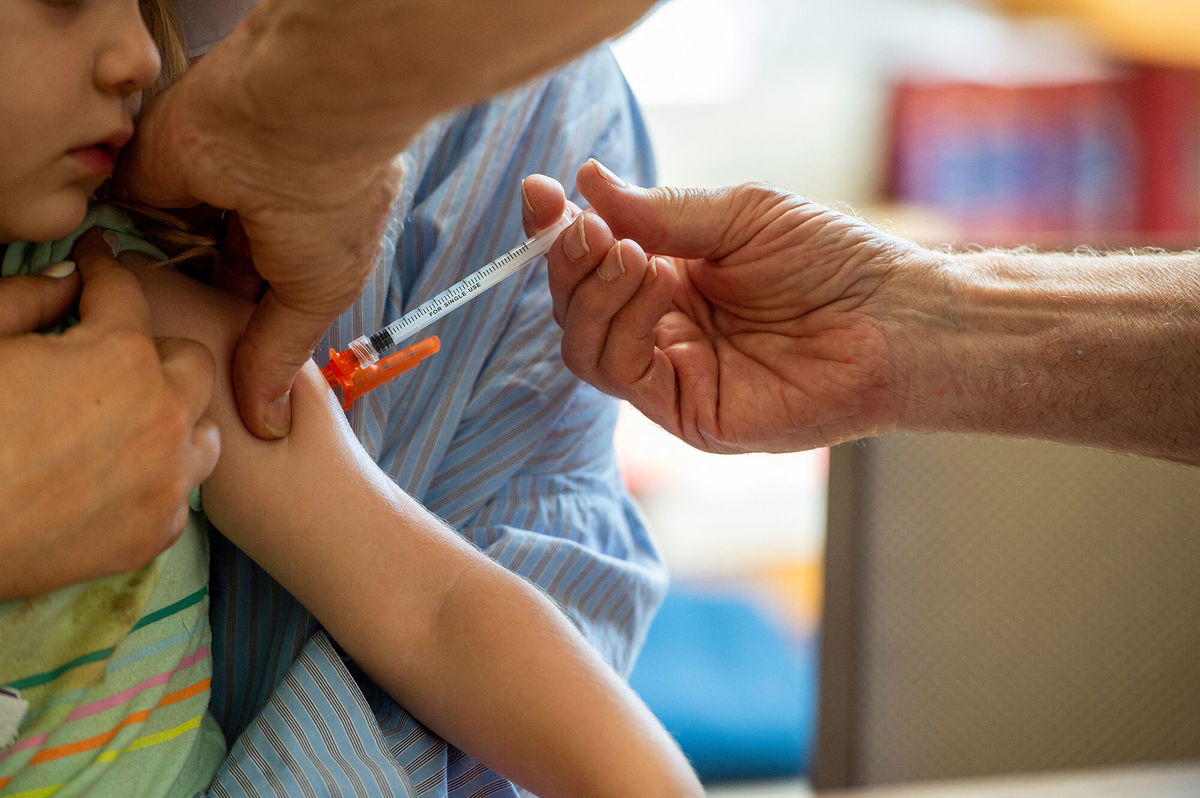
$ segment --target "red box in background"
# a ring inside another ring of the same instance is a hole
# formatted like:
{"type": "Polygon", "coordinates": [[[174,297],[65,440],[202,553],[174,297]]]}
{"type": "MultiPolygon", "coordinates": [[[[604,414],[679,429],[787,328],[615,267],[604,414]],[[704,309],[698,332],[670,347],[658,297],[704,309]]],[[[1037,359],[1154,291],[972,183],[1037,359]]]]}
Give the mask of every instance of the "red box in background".
{"type": "Polygon", "coordinates": [[[1200,83],[1200,73],[1190,70],[1142,67],[1134,70],[1126,83],[1127,102],[1134,129],[1137,148],[1139,204],[1136,230],[1151,233],[1195,235],[1200,223],[1200,83]]]}
{"type": "Polygon", "coordinates": [[[960,83],[900,82],[893,91],[887,185],[888,200],[934,209],[965,236],[992,242],[1020,243],[1030,237],[1063,237],[1083,243],[1117,233],[1127,240],[1200,239],[1200,75],[1191,71],[1133,66],[1112,79],[1080,83],[1019,86],[960,83]]]}

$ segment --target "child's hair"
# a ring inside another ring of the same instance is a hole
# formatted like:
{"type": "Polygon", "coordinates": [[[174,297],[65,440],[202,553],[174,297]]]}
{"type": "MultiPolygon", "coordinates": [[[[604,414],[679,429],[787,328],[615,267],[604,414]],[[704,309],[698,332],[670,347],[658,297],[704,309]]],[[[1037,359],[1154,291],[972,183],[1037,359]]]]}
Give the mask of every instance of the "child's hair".
{"type": "Polygon", "coordinates": [[[188,63],[185,43],[178,20],[172,7],[166,0],[140,0],[140,8],[143,19],[160,53],[162,64],[162,70],[156,82],[146,91],[144,99],[148,100],[169,85],[187,69],[188,63]]]}
{"type": "MultiPolygon", "coordinates": [[[[98,193],[99,199],[128,211],[134,217],[142,237],[162,250],[168,257],[167,263],[187,262],[194,265],[197,260],[218,261],[220,257],[218,246],[223,235],[218,231],[220,216],[216,213],[198,213],[176,214],[137,202],[111,196],[106,183],[98,193]],[[197,223],[204,218],[206,223],[197,223]]],[[[184,36],[174,11],[168,0],[139,0],[142,18],[160,53],[162,69],[158,79],[143,93],[143,104],[150,102],[154,96],[167,88],[187,70],[189,64],[184,36]]]]}

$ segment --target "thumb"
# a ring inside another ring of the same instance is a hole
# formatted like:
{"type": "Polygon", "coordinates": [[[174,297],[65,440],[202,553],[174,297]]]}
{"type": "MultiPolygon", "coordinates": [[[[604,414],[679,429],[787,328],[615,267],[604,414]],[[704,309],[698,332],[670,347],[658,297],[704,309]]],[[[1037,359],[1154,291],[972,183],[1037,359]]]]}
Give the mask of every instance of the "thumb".
{"type": "Polygon", "coordinates": [[[54,276],[13,276],[0,279],[0,336],[9,336],[31,332],[50,325],[66,314],[77,299],[80,291],[80,281],[73,262],[66,261],[49,268],[54,276]]]}
{"type": "Polygon", "coordinates": [[[330,318],[296,310],[282,303],[273,290],[268,290],[251,317],[234,353],[232,372],[233,386],[240,413],[247,428],[258,437],[266,439],[282,438],[289,433],[291,422],[290,391],[297,373],[312,354],[313,349],[331,322],[330,318]]]}
{"type": "Polygon", "coordinates": [[[737,215],[736,200],[732,189],[641,188],[626,182],[594,159],[589,159],[577,173],[577,186],[594,211],[606,221],[617,238],[635,239],[647,252],[687,258],[705,258],[717,260],[735,250],[742,242],[731,241],[727,233],[737,215]]]}

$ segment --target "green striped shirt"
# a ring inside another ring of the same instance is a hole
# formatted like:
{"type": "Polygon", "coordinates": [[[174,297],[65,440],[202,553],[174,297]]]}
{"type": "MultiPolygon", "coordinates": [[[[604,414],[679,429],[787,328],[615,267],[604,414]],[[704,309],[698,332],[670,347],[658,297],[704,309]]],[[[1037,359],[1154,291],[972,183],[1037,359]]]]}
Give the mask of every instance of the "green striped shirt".
{"type": "MultiPolygon", "coordinates": [[[[196,508],[180,540],[153,561],[136,571],[73,585],[43,596],[0,602],[0,685],[16,689],[30,705],[20,724],[16,741],[0,751],[0,797],[29,798],[85,795],[91,798],[190,796],[207,788],[225,753],[224,739],[208,711],[212,668],[208,616],[208,554],[206,521],[196,508]]],[[[79,232],[64,241],[38,245],[10,245],[5,252],[2,274],[33,273],[65,257],[78,233],[96,224],[121,230],[126,244],[133,229],[121,215],[105,209],[94,211],[79,232]]]]}

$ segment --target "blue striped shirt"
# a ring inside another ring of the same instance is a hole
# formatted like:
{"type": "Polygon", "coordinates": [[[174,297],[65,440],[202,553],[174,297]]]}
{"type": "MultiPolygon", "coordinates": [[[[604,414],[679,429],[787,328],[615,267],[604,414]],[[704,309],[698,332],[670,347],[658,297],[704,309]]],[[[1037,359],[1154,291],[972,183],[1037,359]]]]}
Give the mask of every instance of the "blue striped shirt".
{"type": "MultiPolygon", "coordinates": [[[[535,265],[428,328],[442,338],[442,351],[415,370],[358,401],[351,414],[353,428],[376,461],[407,491],[494,559],[545,589],[613,666],[627,674],[665,589],[665,574],[641,520],[620,485],[611,444],[615,402],[574,378],[562,365],[544,270],[535,265]]],[[[213,711],[232,744],[211,791],[212,796],[518,796],[521,790],[429,732],[347,661],[301,604],[231,545],[218,538],[212,550],[213,711]]],[[[575,169],[592,155],[643,185],[653,180],[649,145],[639,112],[608,49],[600,48],[543,80],[432,124],[405,153],[406,179],[388,228],[378,266],[361,299],[334,324],[322,348],[341,348],[406,312],[525,238],[520,227],[520,179],[531,172],[549,173],[573,191],[575,169]]]]}

